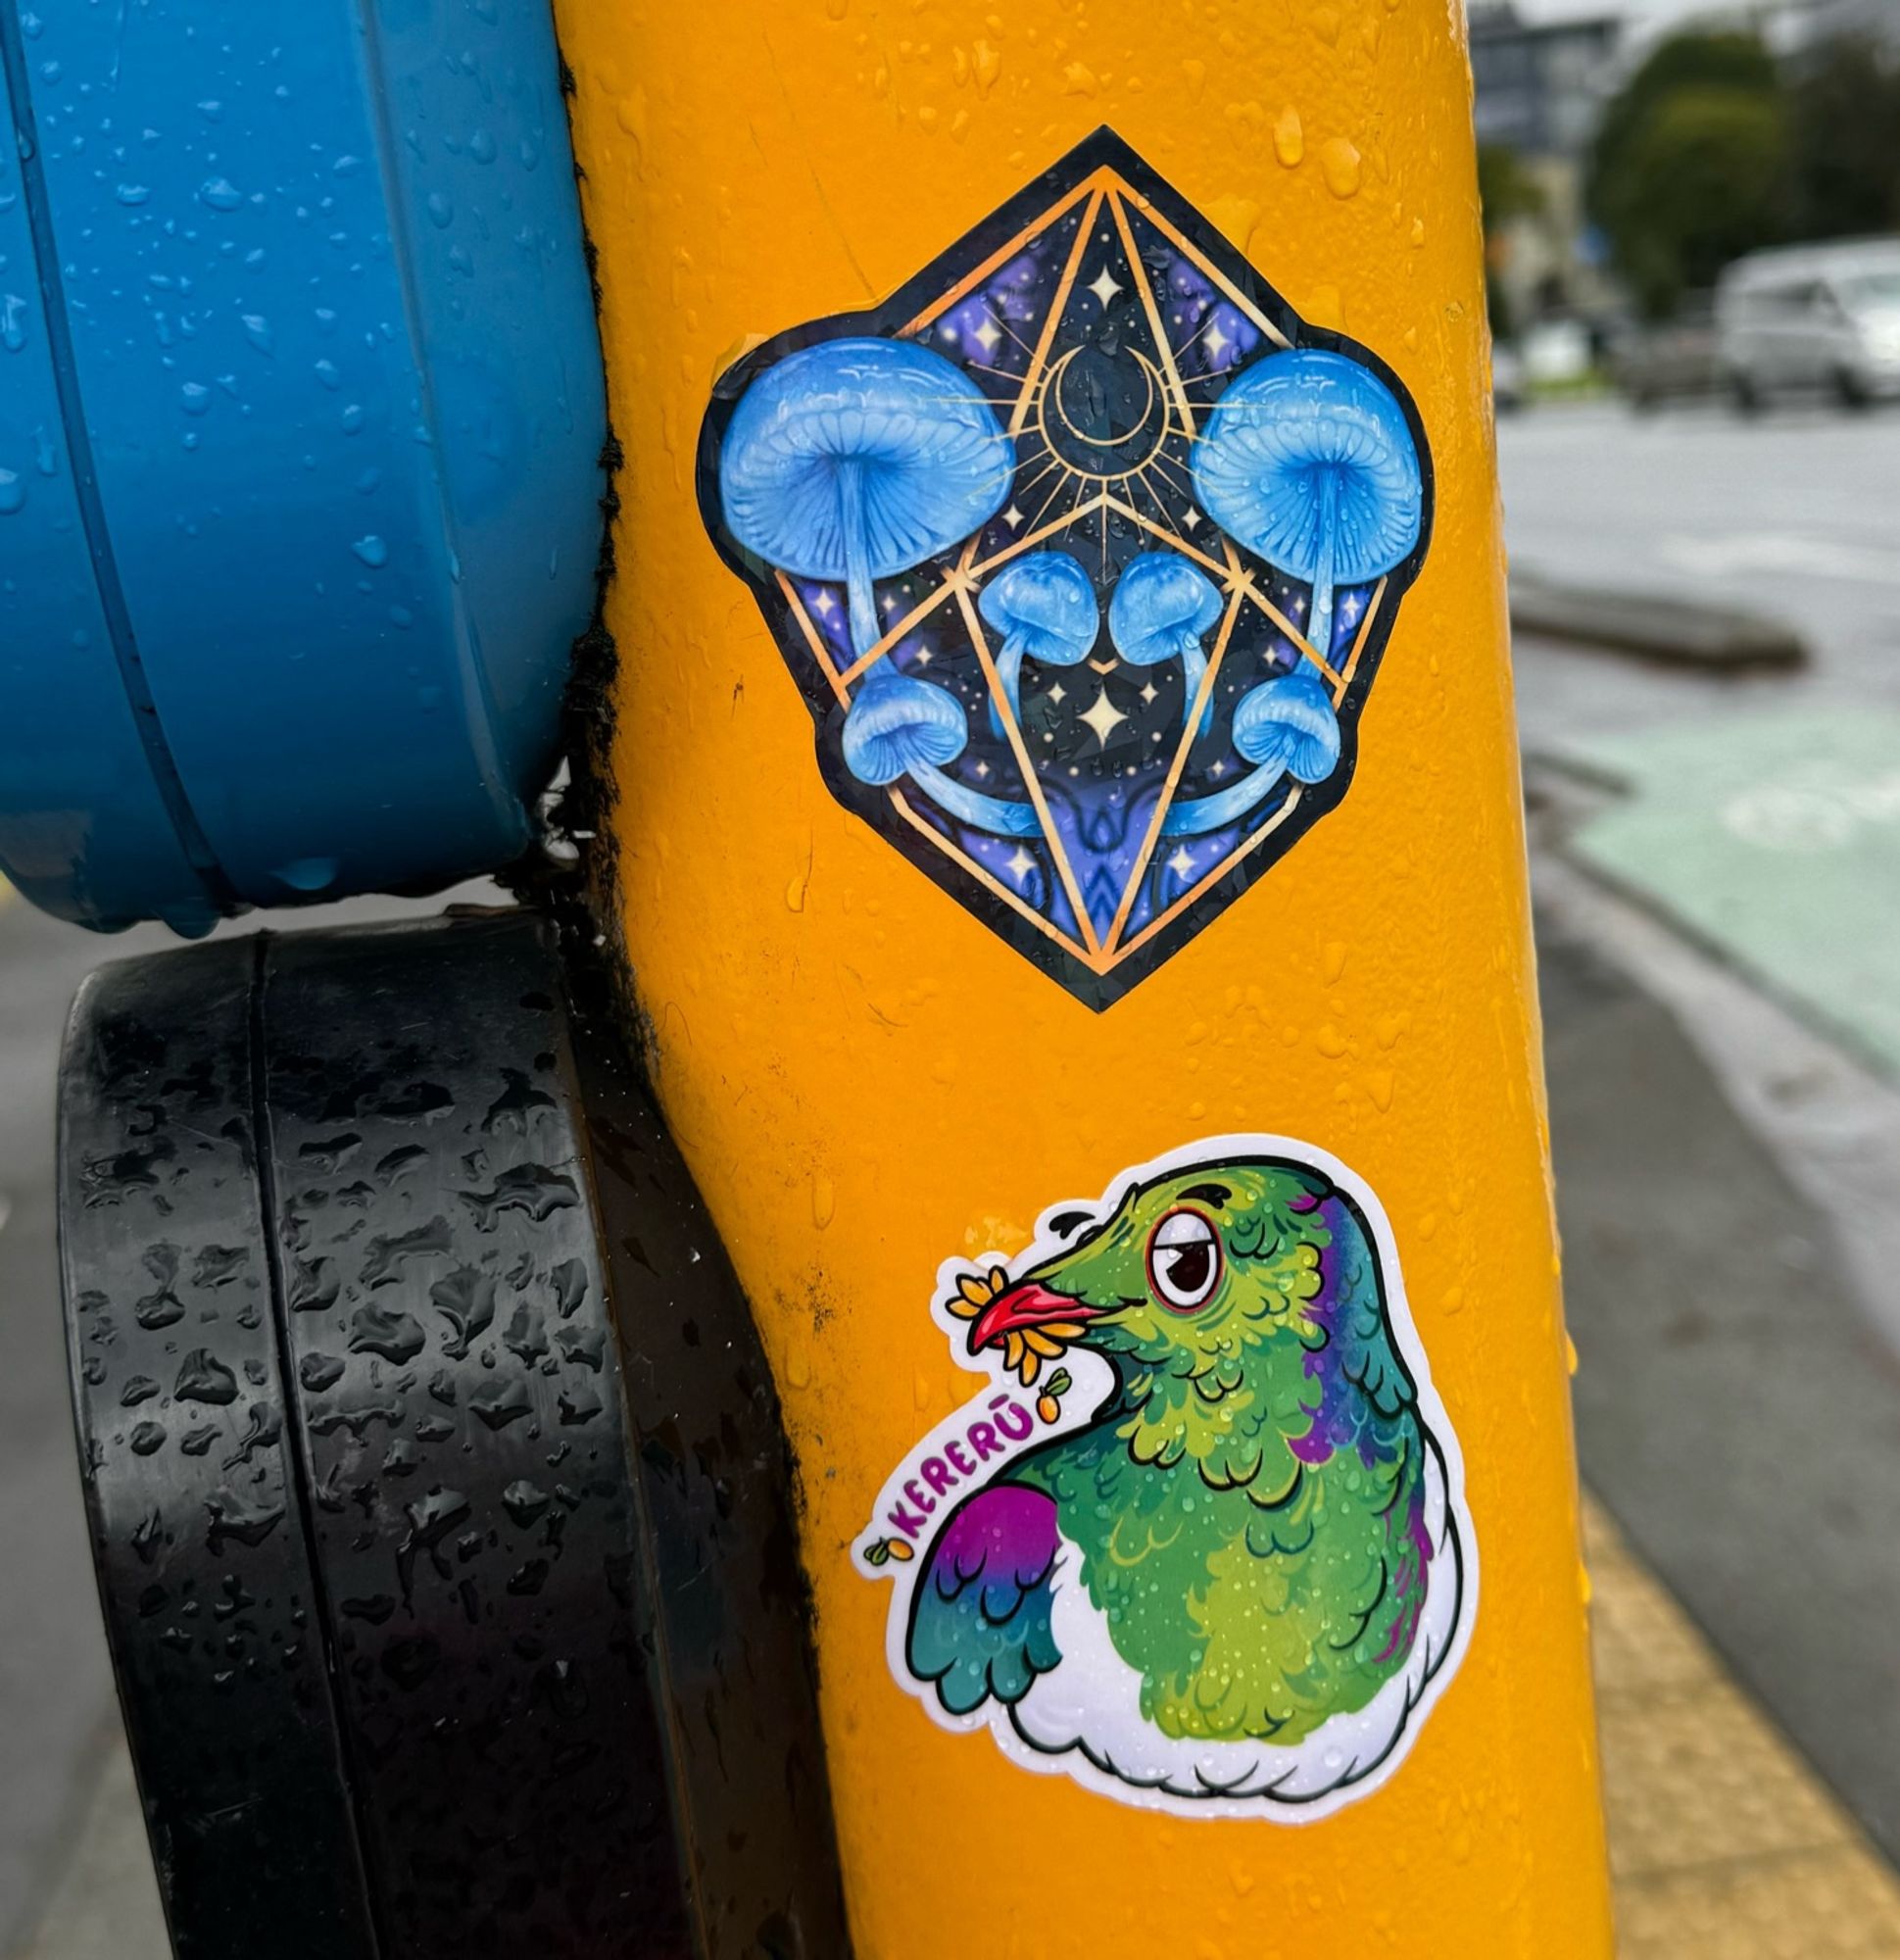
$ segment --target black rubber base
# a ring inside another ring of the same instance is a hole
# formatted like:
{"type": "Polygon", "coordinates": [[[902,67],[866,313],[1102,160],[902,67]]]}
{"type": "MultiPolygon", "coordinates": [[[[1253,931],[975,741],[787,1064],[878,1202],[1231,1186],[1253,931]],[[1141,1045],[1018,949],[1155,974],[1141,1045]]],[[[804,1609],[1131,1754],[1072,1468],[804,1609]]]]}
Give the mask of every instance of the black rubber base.
{"type": "Polygon", "coordinates": [[[455,1960],[490,1955],[840,1957],[847,1951],[775,1410],[748,1314],[682,1167],[598,1012],[579,1048],[548,928],[515,914],[342,934],[234,940],[106,969],[74,1007],[63,1094],[63,1234],[75,1392],[102,1592],[175,1948],[187,1960],[455,1960]]]}

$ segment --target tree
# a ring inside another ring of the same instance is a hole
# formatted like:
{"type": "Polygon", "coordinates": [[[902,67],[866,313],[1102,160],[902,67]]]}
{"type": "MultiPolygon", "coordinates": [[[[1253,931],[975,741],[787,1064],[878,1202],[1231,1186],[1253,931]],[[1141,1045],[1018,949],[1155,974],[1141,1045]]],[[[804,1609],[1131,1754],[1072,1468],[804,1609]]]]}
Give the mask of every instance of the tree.
{"type": "Polygon", "coordinates": [[[1775,63],[1757,35],[1687,32],[1662,42],[1609,105],[1593,150],[1585,205],[1610,239],[1620,269],[1646,315],[1665,317],[1688,290],[1708,284],[1732,257],[1791,235],[1798,208],[1791,184],[1792,146],[1787,106],[1775,63]]]}
{"type": "Polygon", "coordinates": [[[1900,69],[1873,43],[1845,37],[1832,42],[1804,65],[1788,89],[1799,228],[1804,236],[1822,238],[1900,229],[1900,69]]]}

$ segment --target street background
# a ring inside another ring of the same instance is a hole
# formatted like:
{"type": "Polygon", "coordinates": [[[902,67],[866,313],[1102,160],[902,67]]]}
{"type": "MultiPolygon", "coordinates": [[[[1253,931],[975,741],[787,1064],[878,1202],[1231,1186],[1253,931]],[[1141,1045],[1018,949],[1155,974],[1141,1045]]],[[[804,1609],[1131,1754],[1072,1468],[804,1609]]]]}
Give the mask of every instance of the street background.
{"type": "MultiPolygon", "coordinates": [[[[1706,18],[1687,0],[1623,10],[1539,1],[1474,8],[1471,22],[1500,399],[1499,451],[1514,585],[1562,594],[1569,627],[1517,632],[1515,660],[1582,1473],[1587,1489],[1612,1836],[1626,1952],[1671,1956],[1900,1954],[1900,406],[1861,405],[1840,385],[1740,410],[1706,310],[1708,282],[1753,247],[1900,228],[1900,0],[1819,0],[1706,18]],[[1762,665],[1720,623],[1737,609],[1786,636],[1797,657],[1762,665]],[[1659,621],[1643,651],[1599,645],[1593,617],[1659,621]],[[1692,647],[1662,627],[1684,602],[1718,623],[1692,647]]],[[[54,1232],[54,1082],[66,1005],[89,967],[172,943],[156,928],[102,942],[44,918],[0,887],[0,1960],[163,1960],[167,1950],[96,1608],[68,1411],[54,1232]]],[[[405,910],[368,901],[296,923],[405,910]]]]}

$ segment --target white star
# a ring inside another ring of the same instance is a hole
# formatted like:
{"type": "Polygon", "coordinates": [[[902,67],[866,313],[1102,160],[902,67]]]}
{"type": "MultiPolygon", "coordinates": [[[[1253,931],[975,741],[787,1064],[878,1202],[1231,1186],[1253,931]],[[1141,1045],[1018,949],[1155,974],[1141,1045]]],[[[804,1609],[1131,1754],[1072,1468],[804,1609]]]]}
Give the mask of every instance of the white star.
{"type": "Polygon", "coordinates": [[[1204,344],[1213,355],[1217,363],[1222,352],[1232,343],[1230,338],[1224,334],[1217,320],[1204,337],[1204,344]]]}
{"type": "Polygon", "coordinates": [[[1194,530],[1201,520],[1201,514],[1191,505],[1185,513],[1183,519],[1184,528],[1190,531],[1194,530]]]}
{"type": "Polygon", "coordinates": [[[1215,761],[1212,765],[1211,773],[1217,776],[1223,775],[1227,769],[1224,759],[1215,761]]]}
{"type": "Polygon", "coordinates": [[[897,611],[898,601],[896,595],[888,595],[882,603],[882,610],[887,613],[897,611]]]}
{"type": "Polygon", "coordinates": [[[1012,530],[1018,528],[1025,519],[1026,514],[1013,504],[1003,514],[1004,521],[1009,524],[1012,530]]]}
{"type": "Polygon", "coordinates": [[[1108,697],[1105,686],[1099,687],[1096,702],[1087,710],[1080,713],[1077,718],[1096,735],[1099,747],[1105,749],[1107,739],[1117,726],[1129,717],[1115,707],[1108,697]]]}
{"type": "Polygon", "coordinates": [[[1113,277],[1105,264],[1100,272],[1089,288],[1104,309],[1112,298],[1123,289],[1120,282],[1113,277]]]}
{"type": "Polygon", "coordinates": [[[980,343],[987,354],[992,353],[1003,336],[993,318],[987,313],[983,323],[971,336],[980,343]]]}
{"type": "Polygon", "coordinates": [[[1058,681],[1048,691],[1047,699],[1053,704],[1058,705],[1066,698],[1066,692],[1058,681]]]}
{"type": "Polygon", "coordinates": [[[1176,854],[1167,862],[1167,867],[1176,873],[1177,877],[1185,881],[1194,870],[1194,863],[1185,847],[1177,848],[1176,854]]]}
{"type": "Polygon", "coordinates": [[[919,666],[929,664],[933,657],[931,650],[927,648],[918,649],[915,657],[916,662],[919,666]]]}
{"type": "Polygon", "coordinates": [[[1019,844],[1012,858],[1006,860],[1005,867],[1013,874],[1020,885],[1031,870],[1035,868],[1035,860],[1019,844]]]}
{"type": "Polygon", "coordinates": [[[981,777],[986,777],[990,771],[990,765],[985,761],[979,761],[975,766],[975,772],[981,777]]]}
{"type": "Polygon", "coordinates": [[[1146,683],[1141,691],[1141,699],[1147,705],[1151,705],[1159,696],[1151,681],[1146,683]]]}
{"type": "Polygon", "coordinates": [[[836,603],[829,590],[822,590],[813,603],[814,610],[822,616],[828,619],[836,608],[836,603]]]}

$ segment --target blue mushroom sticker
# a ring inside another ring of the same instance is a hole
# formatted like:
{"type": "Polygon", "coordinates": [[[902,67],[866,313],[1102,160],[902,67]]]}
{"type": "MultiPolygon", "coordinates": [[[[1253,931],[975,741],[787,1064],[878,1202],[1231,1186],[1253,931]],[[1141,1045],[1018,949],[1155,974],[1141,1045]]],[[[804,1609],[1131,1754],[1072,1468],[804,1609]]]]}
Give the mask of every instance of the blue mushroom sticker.
{"type": "Polygon", "coordinates": [[[1022,186],[960,239],[929,241],[913,275],[863,309],[786,325],[716,377],[700,436],[698,485],[710,544],[749,588],[811,717],[817,765],[832,795],[1001,941],[1096,1011],[1110,1007],[1262,880],[1349,796],[1371,694],[1430,540],[1434,482],[1425,427],[1399,377],[1372,348],[1307,321],[1194,205],[1107,129],[1051,165],[1040,159],[1022,186]]]}

